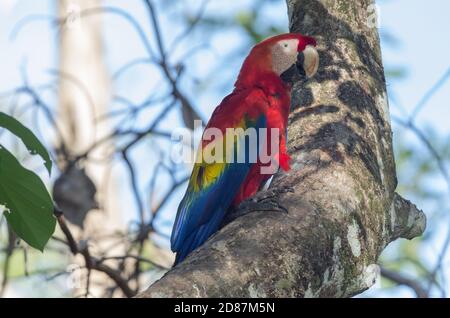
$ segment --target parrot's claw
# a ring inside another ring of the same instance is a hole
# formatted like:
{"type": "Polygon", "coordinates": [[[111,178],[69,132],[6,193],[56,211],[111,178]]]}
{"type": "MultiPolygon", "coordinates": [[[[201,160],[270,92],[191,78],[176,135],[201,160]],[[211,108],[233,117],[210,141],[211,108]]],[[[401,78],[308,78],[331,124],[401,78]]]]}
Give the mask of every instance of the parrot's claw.
{"type": "Polygon", "coordinates": [[[279,194],[289,192],[293,192],[293,188],[285,188],[281,189],[273,189],[262,192],[257,193],[256,195],[241,203],[238,208],[234,208],[228,212],[222,224],[223,226],[230,223],[238,218],[253,212],[275,212],[288,213],[288,211],[285,207],[280,204],[279,199],[279,194]]]}

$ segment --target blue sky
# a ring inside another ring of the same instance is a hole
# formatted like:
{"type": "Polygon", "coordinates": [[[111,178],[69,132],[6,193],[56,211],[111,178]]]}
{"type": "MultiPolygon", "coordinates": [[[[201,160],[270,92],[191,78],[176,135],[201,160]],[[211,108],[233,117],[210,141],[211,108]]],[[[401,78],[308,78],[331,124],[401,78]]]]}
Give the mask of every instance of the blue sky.
{"type": "MultiPolygon", "coordinates": [[[[423,96],[450,68],[450,37],[448,33],[450,29],[450,21],[447,14],[450,9],[450,1],[440,0],[425,1],[413,0],[379,1],[381,12],[381,31],[390,31],[399,41],[398,46],[382,45],[384,63],[388,66],[399,65],[404,66],[407,71],[407,77],[399,81],[388,81],[388,88],[391,98],[395,97],[409,114],[423,96]]],[[[418,126],[426,129],[431,126],[443,140],[447,140],[450,133],[450,81],[447,81],[433,96],[417,118],[418,126]]],[[[432,227],[436,235],[432,245],[427,245],[426,249],[422,249],[423,258],[428,261],[435,260],[446,233],[449,217],[445,210],[440,222],[445,225],[432,227]]],[[[407,288],[398,288],[386,295],[398,297],[412,295],[407,288]]],[[[391,102],[391,114],[404,118],[405,114],[398,108],[397,104],[391,102]]],[[[430,181],[430,186],[437,187],[445,193],[445,188],[440,177],[430,181]]],[[[400,135],[403,128],[394,125],[394,139],[400,135]]],[[[425,210],[435,208],[424,202],[416,202],[425,210]]],[[[410,135],[406,135],[407,140],[417,144],[417,140],[410,135]]],[[[399,181],[408,184],[407,175],[403,175],[399,181]]],[[[443,208],[448,207],[448,200],[441,203],[443,208]]],[[[391,253],[396,250],[392,247],[385,252],[391,253]]],[[[450,274],[447,268],[446,274],[447,278],[450,274]]],[[[373,295],[374,289],[367,294],[373,295]]],[[[450,259],[447,254],[446,263],[450,259]]]]}
{"type": "MultiPolygon", "coordinates": [[[[389,31],[399,39],[398,47],[383,46],[383,56],[385,65],[404,65],[408,71],[407,78],[397,83],[389,83],[399,99],[406,109],[411,110],[434,82],[438,80],[450,67],[450,37],[449,33],[450,27],[450,22],[448,18],[448,13],[450,9],[450,2],[445,0],[422,1],[418,0],[393,0],[379,2],[381,10],[381,28],[389,31]]],[[[441,134],[446,135],[450,132],[450,104],[450,82],[448,82],[434,96],[427,107],[420,114],[419,123],[423,125],[431,125],[438,130],[441,134]]],[[[398,113],[393,105],[390,111],[398,113]]]]}
{"type": "MultiPolygon", "coordinates": [[[[377,2],[380,7],[381,31],[393,34],[398,40],[398,44],[393,46],[386,42],[382,42],[383,58],[386,67],[401,66],[407,70],[407,75],[403,80],[388,81],[388,90],[395,93],[395,98],[410,112],[423,95],[450,67],[450,20],[447,15],[450,10],[450,0],[386,0],[377,2]]],[[[13,89],[22,83],[20,67],[25,66],[31,84],[39,85],[54,79],[47,71],[57,67],[57,35],[46,22],[37,22],[25,26],[13,42],[10,37],[14,26],[23,18],[33,14],[54,14],[55,10],[54,2],[50,0],[0,0],[0,93],[13,89]]],[[[246,42],[242,34],[236,29],[225,32],[218,31],[206,40],[212,49],[203,51],[191,59],[187,64],[188,73],[198,79],[199,85],[193,85],[187,79],[184,87],[206,119],[218,103],[232,86],[233,81],[211,81],[211,71],[237,47],[242,47],[246,42]]],[[[130,26],[125,21],[108,15],[105,19],[105,37],[106,61],[111,73],[115,72],[120,66],[133,59],[143,57],[147,54],[130,26]]],[[[149,93],[157,88],[160,77],[154,68],[146,66],[133,69],[127,72],[114,83],[115,94],[126,96],[137,103],[148,97],[149,93]]],[[[445,139],[450,133],[450,80],[436,93],[418,117],[418,122],[421,127],[431,126],[445,139]]],[[[106,5],[124,8],[140,22],[147,33],[152,34],[141,0],[105,0],[106,5]]],[[[251,0],[238,1],[220,0],[213,0],[207,12],[226,14],[232,14],[251,4],[251,0]]],[[[284,2],[269,6],[262,16],[287,27],[287,19],[284,2]]],[[[169,43],[181,29],[180,24],[167,17],[161,17],[165,38],[169,43]]],[[[236,77],[242,56],[225,65],[220,76],[225,79],[236,77]]],[[[166,215],[173,217],[180,196],[176,200],[172,200],[167,207],[166,215]]],[[[146,148],[139,148],[133,156],[138,161],[141,156],[145,157],[146,148]]],[[[150,174],[152,166],[147,166],[147,171],[143,171],[141,183],[145,190],[145,177],[150,174]]],[[[186,51],[193,43],[186,41],[180,44],[181,50],[176,55],[186,51]]],[[[165,219],[160,221],[166,232],[170,231],[171,220],[165,219]]],[[[165,123],[169,125],[179,121],[179,117],[172,114],[165,123]]],[[[391,103],[391,114],[405,116],[398,108],[391,103]]],[[[119,170],[117,176],[127,182],[127,174],[119,170]]],[[[408,291],[398,290],[395,295],[409,295],[408,291]]],[[[201,1],[193,0],[188,2],[197,8],[201,1]]],[[[51,104],[56,102],[54,96],[48,95],[47,99],[51,104]]],[[[131,194],[124,194],[124,201],[131,201],[131,194]]],[[[203,42],[198,40],[203,34],[196,34],[196,43],[203,42]]],[[[426,255],[434,259],[433,249],[426,255]]],[[[394,138],[399,132],[394,125],[394,138]]],[[[1,99],[0,103],[7,103],[9,99],[1,99]]],[[[136,216],[128,214],[127,220],[136,216]]],[[[151,112],[146,116],[152,116],[151,112]]]]}

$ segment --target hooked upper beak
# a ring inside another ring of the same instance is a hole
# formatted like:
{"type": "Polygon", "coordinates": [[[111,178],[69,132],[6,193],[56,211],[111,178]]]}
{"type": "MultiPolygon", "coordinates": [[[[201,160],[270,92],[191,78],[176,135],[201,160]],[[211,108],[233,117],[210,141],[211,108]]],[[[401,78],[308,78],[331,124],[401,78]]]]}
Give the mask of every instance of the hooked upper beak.
{"type": "Polygon", "coordinates": [[[317,72],[319,65],[319,55],[317,49],[311,45],[307,45],[303,51],[298,53],[297,63],[297,67],[300,73],[308,78],[313,77],[317,72]]]}

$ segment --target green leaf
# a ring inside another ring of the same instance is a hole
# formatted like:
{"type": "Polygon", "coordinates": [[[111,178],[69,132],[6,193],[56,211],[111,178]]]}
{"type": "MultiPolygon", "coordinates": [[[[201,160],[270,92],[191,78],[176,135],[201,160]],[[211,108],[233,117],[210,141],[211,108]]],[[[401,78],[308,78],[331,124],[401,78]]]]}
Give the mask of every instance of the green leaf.
{"type": "Polygon", "coordinates": [[[44,164],[47,169],[49,174],[51,173],[52,162],[50,158],[49,154],[46,149],[38,139],[33,133],[32,131],[23,125],[18,121],[12,117],[0,111],[0,126],[8,130],[22,140],[25,145],[30,153],[34,155],[38,153],[44,161],[44,164]]]}
{"type": "Polygon", "coordinates": [[[55,229],[56,224],[56,220],[53,214],[53,202],[44,184],[36,174],[24,168],[12,154],[0,144],[0,204],[5,206],[5,216],[10,226],[17,235],[31,246],[42,251],[55,229]]]}

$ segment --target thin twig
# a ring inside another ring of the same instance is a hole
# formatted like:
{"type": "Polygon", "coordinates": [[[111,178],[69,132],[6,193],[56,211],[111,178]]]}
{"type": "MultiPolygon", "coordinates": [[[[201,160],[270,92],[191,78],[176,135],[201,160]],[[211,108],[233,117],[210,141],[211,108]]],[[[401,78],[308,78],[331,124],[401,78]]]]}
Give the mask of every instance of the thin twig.
{"type": "Polygon", "coordinates": [[[398,284],[399,285],[404,285],[410,287],[416,294],[418,298],[427,298],[429,297],[429,293],[420,285],[420,283],[410,278],[409,278],[398,272],[392,271],[387,269],[383,267],[381,267],[381,275],[386,278],[398,284]]]}

